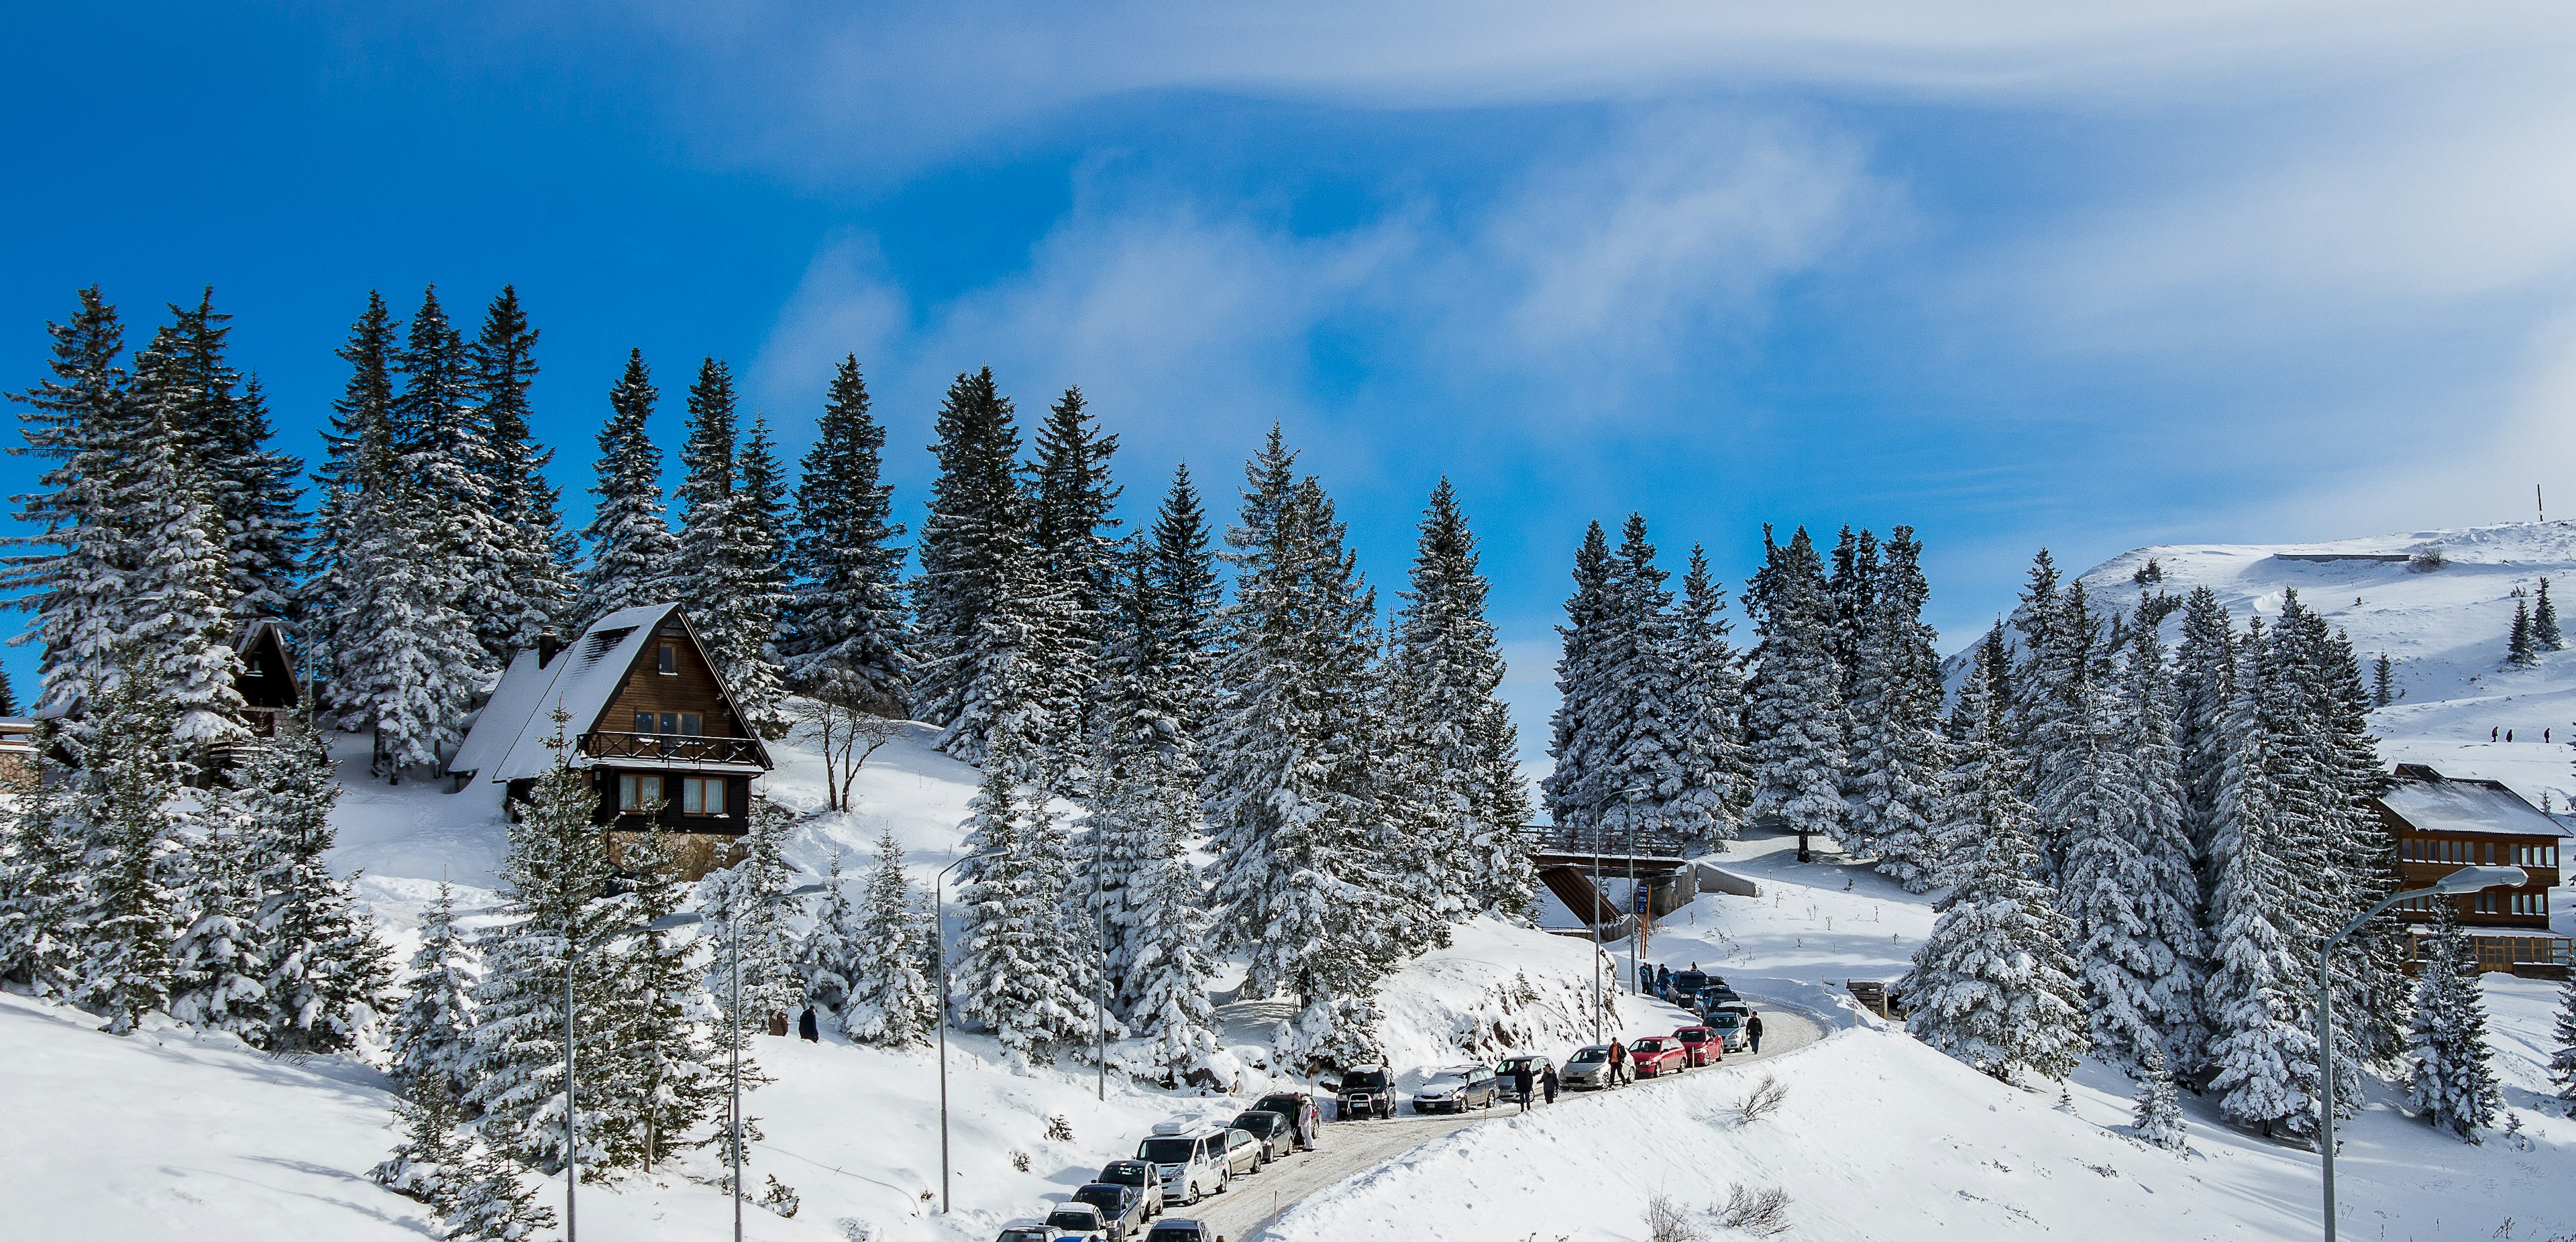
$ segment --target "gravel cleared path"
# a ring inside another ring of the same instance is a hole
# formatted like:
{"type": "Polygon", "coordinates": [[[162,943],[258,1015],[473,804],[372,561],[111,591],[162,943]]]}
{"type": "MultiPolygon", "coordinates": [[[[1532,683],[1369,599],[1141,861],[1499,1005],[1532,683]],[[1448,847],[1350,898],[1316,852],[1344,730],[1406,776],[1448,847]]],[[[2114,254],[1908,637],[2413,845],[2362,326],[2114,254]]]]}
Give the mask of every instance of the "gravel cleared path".
{"type": "MultiPolygon", "coordinates": [[[[1322,1126],[1317,1151],[1292,1155],[1254,1175],[1237,1179],[1228,1192],[1193,1207],[1173,1207],[1167,1215],[1200,1219],[1230,1242],[1255,1242],[1274,1218],[1306,1197],[1396,1159],[1419,1146],[1484,1121],[1515,1115],[1515,1105],[1498,1105],[1491,1110],[1464,1116],[1417,1117],[1407,1112],[1389,1120],[1328,1121],[1322,1126]]],[[[1813,1043],[1823,1036],[1821,1025],[1798,1009],[1764,998],[1756,998],[1766,1026],[1761,1054],[1731,1053],[1718,1065],[1692,1070],[1676,1079],[1736,1072],[1813,1043]]],[[[1649,1080],[1610,1092],[1561,1095],[1555,1107],[1616,1107],[1628,1091],[1657,1089],[1665,1080],[1649,1080]]]]}

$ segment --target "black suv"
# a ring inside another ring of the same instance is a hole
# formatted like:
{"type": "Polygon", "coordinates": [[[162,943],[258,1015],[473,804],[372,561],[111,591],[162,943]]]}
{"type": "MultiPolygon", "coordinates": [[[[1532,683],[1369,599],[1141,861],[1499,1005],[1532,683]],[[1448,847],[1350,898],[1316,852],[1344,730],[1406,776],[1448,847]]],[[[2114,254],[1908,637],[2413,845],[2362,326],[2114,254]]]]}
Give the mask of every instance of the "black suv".
{"type": "Polygon", "coordinates": [[[1300,1092],[1279,1092],[1262,1097],[1253,1107],[1260,1110],[1276,1113],[1289,1121],[1298,1149],[1314,1150],[1321,1114],[1312,1097],[1300,1092]]]}
{"type": "Polygon", "coordinates": [[[1385,1066],[1346,1070],[1337,1089],[1337,1118],[1347,1120],[1367,1117],[1390,1118],[1395,1115],[1395,1100],[1392,1074],[1385,1066]]]}

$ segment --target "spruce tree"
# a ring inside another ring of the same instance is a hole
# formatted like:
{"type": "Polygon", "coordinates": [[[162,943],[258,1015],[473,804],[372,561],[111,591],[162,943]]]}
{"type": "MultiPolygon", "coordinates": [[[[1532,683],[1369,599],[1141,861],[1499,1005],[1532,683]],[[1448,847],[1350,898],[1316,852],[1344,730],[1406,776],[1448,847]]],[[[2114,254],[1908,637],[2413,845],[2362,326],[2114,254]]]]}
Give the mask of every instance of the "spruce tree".
{"type": "Polygon", "coordinates": [[[554,1224],[552,1208],[541,1206],[523,1184],[517,1166],[506,1153],[527,1149],[532,1144],[523,1127],[508,1115],[486,1116],[478,1127],[480,1137],[458,1178],[453,1205],[444,1215],[448,1239],[466,1242],[522,1242],[554,1224]]]}
{"type": "Polygon", "coordinates": [[[1632,513],[1624,524],[1622,541],[1614,555],[1609,586],[1612,621],[1595,656],[1609,681],[1608,702],[1616,727],[1603,741],[1607,760],[1596,773],[1604,788],[1598,827],[1616,836],[1656,833],[1671,822],[1666,804],[1678,794],[1685,764],[1683,734],[1688,729],[1667,573],[1655,565],[1656,552],[1642,516],[1632,513]]]}
{"type": "Polygon", "coordinates": [[[2161,1046],[2151,1044],[2146,1047],[2131,1129],[2144,1142],[2171,1151],[2184,1151],[2188,1145],[2188,1127],[2179,1105],[2174,1080],[2161,1046]]]}
{"type": "Polygon", "coordinates": [[[574,611],[577,626],[585,626],[605,613],[641,604],[673,600],[673,579],[679,568],[678,545],[669,528],[661,482],[662,456],[651,438],[649,425],[658,395],[639,349],[631,351],[623,375],[610,394],[611,415],[600,431],[593,519],[583,533],[591,548],[574,611]]]}
{"type": "Polygon", "coordinates": [[[872,417],[868,393],[854,355],[844,357],[830,387],[814,445],[802,459],[795,499],[791,565],[797,584],[786,611],[780,643],[791,684],[808,695],[867,705],[880,715],[904,714],[914,673],[913,640],[899,578],[907,549],[892,543],[906,529],[892,519],[891,487],[881,483],[884,430],[872,417]]]}
{"type": "Polygon", "coordinates": [[[261,1035],[253,1041],[269,1051],[290,1054],[342,1052],[355,1047],[384,1004],[393,973],[385,948],[374,936],[372,920],[352,906],[350,887],[357,877],[336,877],[324,859],[337,842],[330,815],[341,791],[321,739],[298,721],[289,721],[235,773],[229,815],[261,864],[257,929],[266,963],[261,1035]]]}
{"type": "Polygon", "coordinates": [[[1117,577],[1115,558],[1120,523],[1113,510],[1122,490],[1110,480],[1109,463],[1117,448],[1117,435],[1101,432],[1078,387],[1069,389],[1050,408],[1034,439],[1034,477],[1029,502],[1031,536],[1047,580],[1069,595],[1073,621],[1064,652],[1040,659],[1088,661],[1099,651],[1117,577]]]}
{"type": "Polygon", "coordinates": [[[2547,578],[2543,576],[2538,579],[2537,597],[2533,610],[2532,637],[2535,647],[2541,651],[2563,651],[2566,645],[2559,625],[2555,607],[2549,596],[2547,578]]]}
{"type": "Polygon", "coordinates": [[[150,678],[171,707],[173,736],[183,747],[198,750],[244,739],[230,603],[229,556],[210,481],[200,465],[188,422],[196,398],[180,368],[183,343],[174,330],[163,329],[137,358],[128,400],[132,410],[124,487],[111,495],[115,520],[132,549],[117,601],[124,619],[117,639],[130,672],[150,678]]]}
{"type": "Polygon", "coordinates": [[[2232,619],[2209,587],[2197,587],[2185,599],[2172,688],[2175,744],[2182,770],[2186,827],[2195,856],[2202,860],[2201,886],[2204,898],[2215,885],[2215,870],[2209,849],[2215,830],[2226,755],[2226,724],[2234,696],[2236,650],[2232,619]]]}
{"type": "Polygon", "coordinates": [[[813,923],[796,944],[794,963],[804,985],[804,993],[808,1003],[819,1009],[837,1011],[849,1001],[863,934],[856,905],[851,901],[843,883],[840,851],[831,850],[825,879],[828,889],[814,915],[813,923]]]}
{"type": "Polygon", "coordinates": [[[1417,530],[1417,550],[1387,663],[1387,721],[1399,766],[1391,775],[1415,812],[1414,831],[1429,867],[1438,905],[1460,916],[1489,912],[1519,918],[1531,907],[1535,879],[1519,834],[1528,814],[1526,796],[1511,769],[1518,738],[1506,706],[1495,697],[1505,672],[1498,635],[1486,616],[1487,583],[1479,571],[1476,541],[1445,477],[1434,489],[1417,530]]]}
{"type": "Polygon", "coordinates": [[[995,738],[984,781],[969,808],[964,851],[992,855],[970,865],[960,891],[959,963],[951,991],[958,1019],[971,1027],[992,1031],[1014,1065],[1051,1063],[1061,1055],[1088,1051],[1095,1030],[1098,953],[1090,920],[1070,918],[1066,899],[1073,890],[1065,840],[1044,793],[1024,790],[1015,739],[1005,727],[995,738]]]}
{"type": "Polygon", "coordinates": [[[1550,753],[1554,769],[1540,784],[1554,824],[1579,831],[1596,827],[1602,810],[1605,762],[1601,738],[1616,727],[1612,691],[1601,657],[1614,614],[1610,587],[1612,556],[1604,529],[1596,522],[1589,525],[1574,562],[1575,591],[1565,604],[1567,623],[1558,627],[1562,647],[1557,669],[1558,705],[1552,714],[1550,753]]]}
{"type": "Polygon", "coordinates": [[[429,1205],[434,1216],[445,1217],[455,1209],[464,1177],[469,1140],[457,1133],[461,1118],[447,1080],[439,1074],[412,1079],[403,1098],[397,1101],[393,1116],[405,1135],[387,1159],[370,1169],[369,1178],[387,1189],[429,1205]]]}
{"type": "Polygon", "coordinates": [[[939,744],[944,751],[971,759],[982,754],[1001,674],[984,650],[988,618],[1008,615],[1005,599],[1011,577],[1027,572],[1031,535],[1026,502],[1016,474],[1020,444],[1010,401],[998,392],[989,368],[956,377],[936,420],[938,442],[931,448],[940,466],[919,546],[920,574],[913,585],[913,608],[921,635],[922,665],[915,687],[915,716],[946,727],[939,744]]]}
{"type": "Polygon", "coordinates": [[[81,928],[77,920],[84,894],[82,825],[67,794],[75,774],[47,756],[36,787],[20,795],[8,810],[5,834],[0,836],[0,980],[23,984],[33,996],[51,999],[67,997],[76,985],[81,928]]]}
{"type": "Polygon", "coordinates": [[[72,917],[80,938],[72,1001],[107,1018],[105,1031],[130,1034],[146,1013],[169,1007],[176,972],[172,954],[180,917],[178,885],[185,880],[181,844],[186,828],[178,797],[182,767],[172,754],[169,704],[146,679],[130,673],[112,677],[92,707],[88,735],[79,748],[79,776],[70,794],[85,852],[78,867],[84,880],[81,904],[72,917]]]}
{"type": "Polygon", "coordinates": [[[2554,1019],[2552,1037],[2555,1045],[2546,1067],[2549,1080],[2559,1086],[2556,1098],[2563,1102],[2567,1115],[2576,1116],[2576,975],[2572,975],[2561,990],[2560,1005],[2554,1019]]]}
{"type": "Polygon", "coordinates": [[[456,926],[452,887],[443,880],[422,921],[421,942],[408,963],[404,999],[397,1008],[387,1042],[391,1076],[414,1092],[424,1080],[438,1080],[450,1095],[461,1095],[467,1086],[466,1069],[472,1057],[471,1034],[474,1018],[471,996],[476,980],[468,943],[456,926]]]}
{"type": "Polygon", "coordinates": [[[1180,733],[1195,740],[1203,736],[1213,704],[1213,681],[1221,590],[1209,526],[1186,464],[1177,466],[1150,531],[1151,563],[1148,575],[1157,612],[1158,641],[1163,650],[1159,659],[1176,708],[1180,733]]]}
{"type": "MultiPolygon", "coordinates": [[[[1150,861],[1130,882],[1133,923],[1128,939],[1129,961],[1123,985],[1132,981],[1127,1008],[1128,1028],[1148,1042],[1147,1057],[1163,1071],[1163,1084],[1178,1087],[1218,1049],[1216,1018],[1207,993],[1217,960],[1208,945],[1212,922],[1204,908],[1204,894],[1194,867],[1175,840],[1160,858],[1150,861]]],[[[1154,792],[1168,803],[1159,817],[1166,823],[1187,823],[1190,796],[1187,790],[1166,789],[1154,792]]]]}
{"type": "Polygon", "coordinates": [[[698,898],[714,941],[712,958],[705,963],[705,986],[716,1002],[747,1033],[764,1030],[772,1013],[797,1014],[806,1002],[803,980],[795,965],[795,938],[789,922],[799,911],[778,897],[791,889],[795,871],[783,854],[790,813],[768,799],[754,799],[739,862],[704,877],[698,884],[698,898]]]}
{"type": "Polygon", "coordinates": [[[512,640],[531,624],[530,614],[544,611],[525,602],[512,553],[514,533],[498,511],[491,427],[477,395],[473,362],[460,334],[448,320],[432,286],[408,326],[404,345],[393,357],[404,383],[390,406],[394,449],[420,508],[412,515],[420,541],[411,554],[436,561],[436,571],[456,581],[450,604],[465,618],[474,641],[468,660],[469,678],[483,682],[510,658],[512,640]]]}
{"type": "Polygon", "coordinates": [[[226,603],[233,618],[284,615],[294,595],[307,526],[296,481],[302,465],[295,457],[270,449],[274,434],[257,377],[244,377],[227,358],[230,316],[213,310],[210,286],[193,309],[174,305],[169,347],[176,378],[184,391],[181,421],[193,457],[205,476],[229,563],[226,603]]]}
{"type": "Polygon", "coordinates": [[[0,669],[0,715],[15,717],[21,714],[20,704],[9,677],[4,669],[0,669]]]}
{"type": "Polygon", "coordinates": [[[2509,635],[2506,665],[2513,667],[2532,667],[2538,664],[2538,648],[2534,640],[2531,614],[2527,601],[2517,599],[2515,607],[2515,614],[2509,635]]]}
{"type": "Polygon", "coordinates": [[[1896,526],[1880,553],[1856,655],[1859,665],[1852,694],[1867,707],[1856,712],[1849,781],[1853,834],[1879,855],[1878,869],[1917,893],[1929,887],[1935,870],[1937,801],[1947,758],[1939,729],[1943,690],[1933,631],[1920,617],[1929,592],[1920,567],[1921,546],[1910,526],[1896,526]]]}
{"type": "Polygon", "coordinates": [[[699,986],[696,962],[703,939],[675,937],[650,925],[677,912],[688,895],[667,834],[657,828],[630,839],[619,860],[634,879],[623,921],[642,929],[601,947],[603,968],[610,972],[613,992],[607,1025],[613,1030],[611,1060],[587,1063],[582,1070],[585,1096],[597,1100],[604,1117],[606,1164],[654,1170],[697,1127],[724,1111],[729,1092],[726,1046],[709,1031],[716,1012],[699,986]]]}
{"type": "MultiPolygon", "coordinates": [[[[2029,835],[2029,814],[2017,791],[2015,766],[1995,729],[1982,728],[1957,742],[1962,770],[1950,793],[1947,816],[1975,840],[1955,887],[1935,907],[1940,913],[1932,932],[1916,953],[1907,989],[1907,1031],[1938,1050],[2005,1082],[2024,1069],[2052,1079],[2064,1079],[2088,1049],[2084,1000],[2068,948],[2075,930],[2056,907],[2055,894],[2033,876],[2040,861],[2029,835]]],[[[1982,699],[1990,691],[1974,673],[1962,699],[1982,699]]]]}
{"type": "Polygon", "coordinates": [[[2372,705],[2376,708],[2384,708],[2394,703],[2393,666],[2388,654],[2381,651],[2374,661],[2372,680],[2372,705]]]}
{"type": "Polygon", "coordinates": [[[2491,1125],[2503,1104],[2501,1088],[2493,1072],[2475,944],[2461,931],[2452,901],[2436,897],[2435,917],[2413,996],[2411,1035],[2412,1054],[2407,1083],[2410,1103],[2429,1125],[2447,1129],[2471,1144],[2482,1142],[2478,1131],[2491,1125]]]}
{"type": "Polygon", "coordinates": [[[931,969],[928,920],[916,907],[903,867],[901,849],[888,826],[878,841],[878,864],[869,876],[857,935],[849,993],[839,1012],[844,1031],[854,1042],[900,1049],[927,1045],[938,1018],[939,991],[927,972],[931,969]]]}
{"type": "Polygon", "coordinates": [[[1765,562],[1745,600],[1759,636],[1747,689],[1746,732],[1754,757],[1755,792],[1750,812],[1758,819],[1770,816],[1801,837],[1801,848],[1814,833],[1844,842],[1848,822],[1840,782],[1847,763],[1840,671],[1833,656],[1834,617],[1818,558],[1803,526],[1786,545],[1775,543],[1765,528],[1765,562]]]}
{"type": "Polygon", "coordinates": [[[1679,790],[1665,808],[1673,826],[1690,839],[1721,841],[1739,837],[1752,792],[1752,761],[1742,737],[1744,690],[1738,655],[1726,640],[1732,623],[1721,615],[1726,606],[1722,587],[1711,571],[1703,548],[1693,545],[1685,574],[1674,634],[1680,687],[1679,790]]]}
{"type": "Polygon", "coordinates": [[[689,428],[681,456],[685,477],[677,492],[681,513],[677,568],[670,582],[750,726],[764,738],[784,735],[782,674],[771,646],[785,596],[783,476],[759,421],[747,441],[738,434],[736,398],[729,370],[720,360],[706,358],[688,394],[689,428]]]}
{"type": "Polygon", "coordinates": [[[37,458],[44,466],[35,492],[16,497],[21,521],[39,533],[9,538],[16,549],[0,582],[34,617],[29,633],[41,644],[39,704],[67,709],[82,705],[91,693],[87,683],[123,635],[125,575],[133,566],[135,550],[117,518],[118,494],[130,481],[134,412],[122,364],[123,332],[117,313],[94,285],[79,292],[77,310],[65,322],[48,324],[51,378],[16,394],[24,444],[11,452],[37,458]]]}
{"type": "Polygon", "coordinates": [[[180,903],[190,922],[172,947],[173,973],[172,1018],[190,1026],[234,1035],[254,1047],[267,1047],[264,980],[270,969],[266,948],[256,933],[260,861],[247,838],[246,827],[217,822],[188,846],[188,884],[180,903]]]}
{"type": "Polygon", "coordinates": [[[530,324],[513,286],[506,285],[488,306],[479,334],[467,348],[472,389],[488,451],[474,467],[491,499],[505,576],[483,614],[483,637],[495,662],[506,662],[515,651],[533,647],[542,628],[567,621],[574,594],[572,564],[578,545],[562,525],[559,490],[544,477],[554,452],[533,439],[529,393],[539,370],[533,354],[539,334],[530,324]]]}

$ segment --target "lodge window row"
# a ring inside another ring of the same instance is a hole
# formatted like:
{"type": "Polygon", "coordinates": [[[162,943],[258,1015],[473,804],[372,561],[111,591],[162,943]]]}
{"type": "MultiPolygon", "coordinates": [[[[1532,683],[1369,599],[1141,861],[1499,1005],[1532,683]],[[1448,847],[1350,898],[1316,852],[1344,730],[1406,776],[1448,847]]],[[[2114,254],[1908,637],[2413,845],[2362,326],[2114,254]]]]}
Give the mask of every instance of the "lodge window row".
{"type": "Polygon", "coordinates": [[[2515,865],[2527,867],[2549,868],[2558,866],[2557,848],[2554,844],[2542,845],[2500,846],[2496,843],[2411,837],[2401,840],[2401,859],[2408,862],[2451,863],[2482,865],[2515,865]]]}
{"type": "MultiPolygon", "coordinates": [[[[2487,914],[2546,915],[2546,892],[2499,892],[2489,891],[2475,894],[2466,912],[2487,914]]],[[[2400,904],[2401,909],[2429,913],[2433,910],[2436,897],[2427,896],[2410,899],[2400,904]]]]}
{"type": "MultiPolygon", "coordinates": [[[[675,779],[682,814],[719,816],[727,814],[727,780],[722,777],[680,777],[675,779]]],[[[665,776],[625,773],[618,777],[618,808],[621,812],[652,813],[665,805],[665,776]]]]}
{"type": "Polygon", "coordinates": [[[656,712],[639,710],[634,712],[635,732],[642,734],[657,734],[688,736],[703,736],[703,714],[694,712],[656,712]]]}

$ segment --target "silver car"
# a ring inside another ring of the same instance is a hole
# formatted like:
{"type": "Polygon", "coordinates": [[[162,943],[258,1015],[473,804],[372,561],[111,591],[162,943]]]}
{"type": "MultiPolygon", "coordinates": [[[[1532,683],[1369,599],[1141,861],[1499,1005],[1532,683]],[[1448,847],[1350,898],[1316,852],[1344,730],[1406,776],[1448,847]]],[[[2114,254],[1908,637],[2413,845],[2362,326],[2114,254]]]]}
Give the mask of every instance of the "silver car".
{"type": "Polygon", "coordinates": [[[1560,1074],[1560,1081],[1567,1090],[1600,1090],[1625,1085],[1629,1080],[1628,1062],[1613,1045],[1591,1045],[1577,1050],[1568,1060],[1560,1074]]]}

